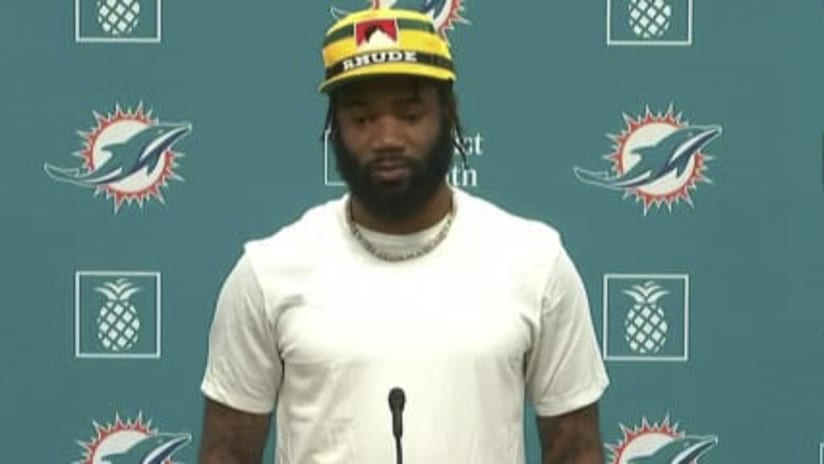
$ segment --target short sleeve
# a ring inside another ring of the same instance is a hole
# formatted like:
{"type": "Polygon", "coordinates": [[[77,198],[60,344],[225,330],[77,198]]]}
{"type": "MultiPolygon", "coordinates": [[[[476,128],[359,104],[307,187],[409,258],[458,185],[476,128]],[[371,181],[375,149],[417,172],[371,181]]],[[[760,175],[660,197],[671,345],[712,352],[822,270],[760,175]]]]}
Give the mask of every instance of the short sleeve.
{"type": "Polygon", "coordinates": [[[269,413],[274,409],[277,393],[282,377],[283,369],[274,334],[274,323],[267,315],[264,296],[247,256],[243,255],[226,279],[220,292],[210,332],[206,368],[201,387],[202,392],[210,399],[242,411],[261,414],[269,413]]]}
{"type": "Polygon", "coordinates": [[[582,280],[565,249],[561,247],[549,274],[542,299],[540,325],[527,359],[526,380],[526,393],[539,416],[557,416],[594,403],[601,397],[609,382],[595,336],[586,293],[582,280]]]}

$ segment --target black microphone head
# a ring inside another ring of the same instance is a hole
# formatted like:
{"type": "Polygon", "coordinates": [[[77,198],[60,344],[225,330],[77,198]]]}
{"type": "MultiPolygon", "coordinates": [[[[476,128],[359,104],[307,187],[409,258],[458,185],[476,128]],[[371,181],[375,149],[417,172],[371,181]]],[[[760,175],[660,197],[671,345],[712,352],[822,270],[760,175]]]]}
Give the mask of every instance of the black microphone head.
{"type": "Polygon", "coordinates": [[[403,410],[405,403],[405,395],[404,390],[398,387],[395,387],[390,390],[388,399],[390,408],[394,410],[403,410]]]}

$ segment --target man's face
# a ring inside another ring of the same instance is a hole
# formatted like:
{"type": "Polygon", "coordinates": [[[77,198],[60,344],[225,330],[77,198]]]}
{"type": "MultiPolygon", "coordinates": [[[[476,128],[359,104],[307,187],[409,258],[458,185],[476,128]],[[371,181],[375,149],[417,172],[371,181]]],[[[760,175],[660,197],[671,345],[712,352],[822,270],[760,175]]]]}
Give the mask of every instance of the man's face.
{"type": "Polygon", "coordinates": [[[434,86],[425,82],[408,78],[395,77],[365,80],[349,85],[337,95],[336,132],[333,137],[338,170],[351,192],[371,214],[384,219],[405,219],[419,212],[443,182],[452,162],[453,148],[451,133],[452,124],[434,86]]]}

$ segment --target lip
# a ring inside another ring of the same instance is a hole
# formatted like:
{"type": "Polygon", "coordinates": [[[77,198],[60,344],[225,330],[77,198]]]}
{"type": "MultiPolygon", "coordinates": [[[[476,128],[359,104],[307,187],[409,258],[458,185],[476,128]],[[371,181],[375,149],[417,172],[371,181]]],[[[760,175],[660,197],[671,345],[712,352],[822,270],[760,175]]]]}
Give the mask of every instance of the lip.
{"type": "Polygon", "coordinates": [[[376,163],[375,163],[372,169],[372,174],[377,180],[385,182],[391,182],[400,180],[406,177],[410,173],[407,164],[400,161],[381,161],[376,163]]]}

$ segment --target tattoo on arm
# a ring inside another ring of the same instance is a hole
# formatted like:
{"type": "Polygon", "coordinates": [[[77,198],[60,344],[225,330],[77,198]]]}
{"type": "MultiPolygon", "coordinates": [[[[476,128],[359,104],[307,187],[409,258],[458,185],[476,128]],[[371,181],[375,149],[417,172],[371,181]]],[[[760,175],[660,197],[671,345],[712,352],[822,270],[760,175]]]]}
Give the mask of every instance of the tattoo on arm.
{"type": "Polygon", "coordinates": [[[200,464],[260,464],[269,428],[270,415],[251,414],[236,410],[206,398],[203,429],[200,451],[200,464]]]}
{"type": "Polygon", "coordinates": [[[597,402],[596,403],[575,411],[555,417],[537,417],[542,453],[542,464],[604,464],[603,444],[599,428],[599,418],[597,402]]]}

